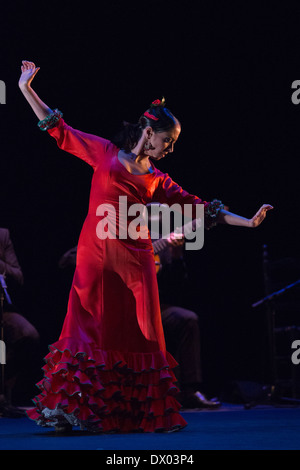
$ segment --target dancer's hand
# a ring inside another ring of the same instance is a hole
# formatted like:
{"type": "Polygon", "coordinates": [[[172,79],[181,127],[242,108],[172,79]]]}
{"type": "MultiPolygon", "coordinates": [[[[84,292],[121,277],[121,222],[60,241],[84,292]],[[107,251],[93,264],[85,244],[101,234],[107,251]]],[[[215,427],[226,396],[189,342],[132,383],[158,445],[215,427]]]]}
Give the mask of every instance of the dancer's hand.
{"type": "Polygon", "coordinates": [[[258,226],[262,223],[266,216],[267,211],[268,211],[274,208],[272,206],[268,204],[264,204],[258,211],[251,220],[250,218],[249,221],[249,227],[254,228],[258,226]]]}
{"type": "Polygon", "coordinates": [[[21,91],[24,96],[30,105],[39,120],[44,120],[47,116],[53,112],[39,97],[35,91],[31,88],[30,84],[40,68],[35,66],[34,62],[26,61],[22,61],[21,72],[22,72],[18,83],[21,91]]]}
{"type": "Polygon", "coordinates": [[[18,83],[20,88],[29,87],[33,79],[37,73],[40,68],[41,67],[36,67],[34,63],[29,61],[22,61],[21,72],[22,72],[18,83]]]}

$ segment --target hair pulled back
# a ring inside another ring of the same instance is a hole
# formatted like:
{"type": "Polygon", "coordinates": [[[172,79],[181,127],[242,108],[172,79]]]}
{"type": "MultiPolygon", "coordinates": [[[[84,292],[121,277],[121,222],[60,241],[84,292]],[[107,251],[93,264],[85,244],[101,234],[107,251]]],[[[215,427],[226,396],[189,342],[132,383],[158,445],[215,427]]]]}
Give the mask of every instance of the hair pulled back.
{"type": "Polygon", "coordinates": [[[155,100],[140,118],[137,123],[132,124],[124,121],[121,129],[112,141],[117,147],[124,149],[127,154],[136,146],[142,135],[143,129],[150,126],[154,132],[163,132],[174,128],[178,121],[168,108],[165,107],[165,100],[155,100]]]}

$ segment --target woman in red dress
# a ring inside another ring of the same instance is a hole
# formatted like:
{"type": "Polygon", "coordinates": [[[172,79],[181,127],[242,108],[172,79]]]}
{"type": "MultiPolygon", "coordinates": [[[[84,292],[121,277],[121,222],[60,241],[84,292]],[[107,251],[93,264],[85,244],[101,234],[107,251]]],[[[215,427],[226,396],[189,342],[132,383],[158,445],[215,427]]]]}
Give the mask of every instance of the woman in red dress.
{"type": "Polygon", "coordinates": [[[175,397],[177,392],[173,370],[177,363],[166,350],[162,326],[153,249],[150,237],[119,237],[120,230],[128,229],[128,223],[121,218],[119,207],[120,196],[126,197],[128,209],[134,204],[147,204],[153,201],[169,204],[204,204],[207,223],[215,221],[237,225],[254,227],[260,224],[270,206],[265,204],[251,220],[225,211],[219,202],[208,203],[185,191],[168,176],[157,169],[150,160],[159,160],[171,152],[181,130],[180,123],[161,101],[156,100],[135,125],[126,125],[114,143],[105,139],[73,129],[65,123],[60,112],[49,108],[37,95],[31,87],[31,83],[38,70],[32,62],[22,61],[19,87],[40,121],[39,126],[54,138],[60,148],[86,161],[94,170],[92,180],[88,213],[81,232],[77,252],[77,263],[69,298],[67,313],[59,340],[50,346],[50,353],[45,357],[44,377],[38,385],[42,393],[35,398],[35,407],[28,411],[28,416],[44,426],[55,426],[57,430],[64,430],[74,426],[97,432],[172,431],[182,428],[187,424],[179,412],[180,406],[175,397]],[[111,232],[99,237],[99,221],[104,220],[104,208],[108,210],[108,219],[115,215],[117,223],[115,237],[111,232]]]}

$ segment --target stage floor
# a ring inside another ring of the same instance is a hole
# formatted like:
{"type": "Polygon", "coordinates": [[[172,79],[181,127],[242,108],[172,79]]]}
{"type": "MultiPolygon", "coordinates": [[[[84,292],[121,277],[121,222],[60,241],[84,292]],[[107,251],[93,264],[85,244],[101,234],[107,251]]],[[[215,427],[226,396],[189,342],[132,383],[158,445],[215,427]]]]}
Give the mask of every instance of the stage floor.
{"type": "Polygon", "coordinates": [[[175,451],[181,452],[196,450],[300,450],[300,407],[288,407],[258,406],[247,410],[241,405],[224,404],[220,409],[211,411],[204,410],[200,411],[187,410],[181,413],[189,424],[183,431],[166,434],[157,433],[145,434],[105,434],[101,435],[87,434],[76,429],[69,435],[57,436],[52,428],[42,428],[27,418],[0,418],[0,450],[82,450],[123,451],[136,450],[175,451]]]}

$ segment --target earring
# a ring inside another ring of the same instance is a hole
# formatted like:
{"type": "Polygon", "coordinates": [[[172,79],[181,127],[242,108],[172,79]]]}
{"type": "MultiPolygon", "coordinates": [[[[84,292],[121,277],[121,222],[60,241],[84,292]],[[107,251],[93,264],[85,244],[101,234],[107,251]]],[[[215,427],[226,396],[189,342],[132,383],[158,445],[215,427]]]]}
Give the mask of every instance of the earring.
{"type": "Polygon", "coordinates": [[[149,150],[150,148],[150,143],[148,140],[144,145],[144,150],[149,150]]]}
{"type": "Polygon", "coordinates": [[[144,144],[144,150],[149,150],[154,149],[154,148],[149,140],[144,144]]]}

